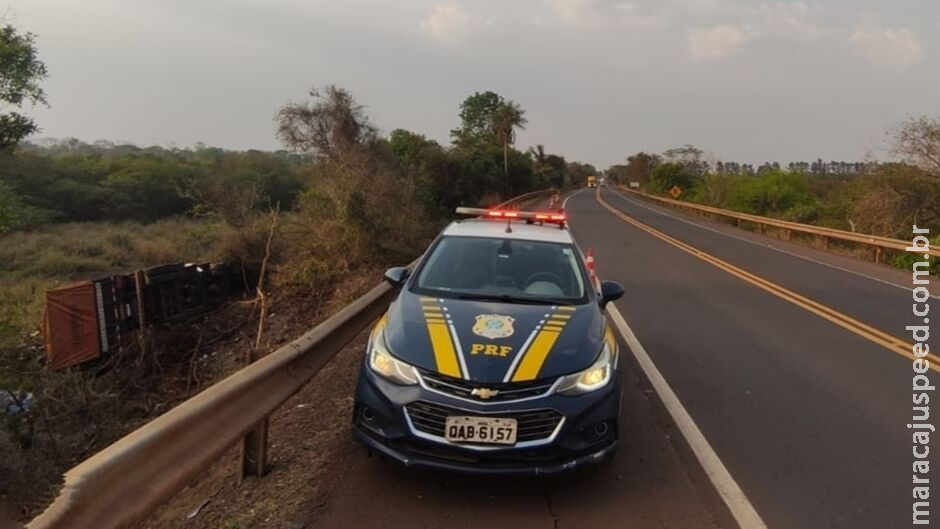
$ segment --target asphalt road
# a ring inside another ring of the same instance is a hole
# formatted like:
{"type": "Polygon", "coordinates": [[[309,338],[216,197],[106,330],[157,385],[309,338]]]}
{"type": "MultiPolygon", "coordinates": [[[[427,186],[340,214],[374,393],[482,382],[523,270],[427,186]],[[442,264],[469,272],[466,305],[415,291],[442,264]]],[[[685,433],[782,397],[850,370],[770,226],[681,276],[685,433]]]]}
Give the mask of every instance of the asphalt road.
{"type": "MultiPolygon", "coordinates": [[[[572,230],[581,248],[594,247],[599,275],[622,282],[628,294],[617,306],[716,452],[769,528],[825,528],[880,529],[910,524],[911,478],[910,395],[911,363],[900,356],[845,330],[796,305],[783,300],[630,225],[599,206],[592,192],[581,192],[568,201],[572,230]]],[[[656,207],[606,188],[602,194],[611,205],[646,225],[884,331],[903,337],[903,326],[912,324],[910,292],[880,281],[910,282],[910,275],[873,272],[868,264],[826,255],[757,236],[740,237],[742,232],[656,207]],[[768,248],[767,244],[862,274],[878,274],[878,281],[768,248]]]]}
{"type": "MultiPolygon", "coordinates": [[[[904,425],[910,421],[910,363],[901,356],[744,281],[629,224],[601,206],[590,189],[573,195],[567,202],[572,232],[582,249],[594,248],[600,277],[621,281],[628,293],[617,306],[702,433],[769,529],[822,528],[881,529],[910,524],[911,437],[904,425]]],[[[370,456],[351,440],[330,498],[310,525],[316,527],[516,527],[591,527],[684,528],[733,527],[728,514],[630,355],[621,355],[625,377],[620,451],[612,466],[550,479],[498,479],[456,476],[403,469],[370,456]]],[[[910,318],[910,292],[893,285],[911,281],[909,277],[882,267],[789,244],[676,213],[606,189],[602,193],[612,206],[650,227],[881,330],[900,337],[910,318]]]]}

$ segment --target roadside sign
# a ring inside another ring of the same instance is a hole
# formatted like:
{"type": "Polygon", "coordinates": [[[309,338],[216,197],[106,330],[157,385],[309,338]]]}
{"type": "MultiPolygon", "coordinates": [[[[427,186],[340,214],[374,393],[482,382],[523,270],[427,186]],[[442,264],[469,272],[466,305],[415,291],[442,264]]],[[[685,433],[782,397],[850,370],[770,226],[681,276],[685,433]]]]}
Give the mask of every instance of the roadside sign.
{"type": "Polygon", "coordinates": [[[678,199],[679,197],[682,193],[682,189],[675,185],[670,189],[669,193],[674,199],[678,199]]]}
{"type": "Polygon", "coordinates": [[[629,188],[633,189],[637,189],[640,187],[640,183],[636,181],[630,181],[629,184],[629,188]]]}

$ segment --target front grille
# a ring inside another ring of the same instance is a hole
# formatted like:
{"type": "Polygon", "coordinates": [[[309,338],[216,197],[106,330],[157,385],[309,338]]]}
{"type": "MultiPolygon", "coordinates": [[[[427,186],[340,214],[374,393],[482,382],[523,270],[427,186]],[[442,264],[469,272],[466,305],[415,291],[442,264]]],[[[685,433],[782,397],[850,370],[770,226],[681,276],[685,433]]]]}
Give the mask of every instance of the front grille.
{"type": "Polygon", "coordinates": [[[463,398],[488,402],[498,402],[516,400],[540,396],[546,394],[554,384],[557,379],[545,379],[523,382],[484,384],[422,370],[421,374],[424,381],[428,387],[437,391],[463,398]],[[496,395],[487,399],[482,399],[472,394],[473,389],[482,388],[499,391],[496,395]]]}
{"type": "Polygon", "coordinates": [[[422,401],[408,403],[405,408],[412,423],[417,430],[430,435],[443,438],[445,434],[445,424],[448,416],[480,416],[498,418],[511,418],[517,420],[517,443],[542,440],[551,436],[563,418],[562,414],[556,410],[548,409],[529,410],[516,412],[480,413],[422,401]]]}

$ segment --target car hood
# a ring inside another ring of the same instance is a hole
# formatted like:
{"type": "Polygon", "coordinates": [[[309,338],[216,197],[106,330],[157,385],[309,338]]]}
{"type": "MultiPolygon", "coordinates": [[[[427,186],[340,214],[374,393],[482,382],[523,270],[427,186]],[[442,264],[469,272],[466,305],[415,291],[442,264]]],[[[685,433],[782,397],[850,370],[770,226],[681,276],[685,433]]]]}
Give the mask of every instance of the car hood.
{"type": "Polygon", "coordinates": [[[602,347],[605,328],[603,315],[595,302],[579,306],[526,305],[484,301],[430,298],[403,291],[382,320],[386,345],[394,356],[425,370],[483,383],[519,382],[558,376],[586,369],[595,361],[602,347]]]}

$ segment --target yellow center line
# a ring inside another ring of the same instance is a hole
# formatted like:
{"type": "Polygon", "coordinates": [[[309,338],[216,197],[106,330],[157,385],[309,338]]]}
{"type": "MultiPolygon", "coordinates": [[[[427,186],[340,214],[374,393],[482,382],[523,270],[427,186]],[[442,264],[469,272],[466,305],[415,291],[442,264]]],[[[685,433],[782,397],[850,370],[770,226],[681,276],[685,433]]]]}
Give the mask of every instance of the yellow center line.
{"type": "MultiPolygon", "coordinates": [[[[819,316],[849,331],[908,359],[913,360],[919,358],[913,354],[913,345],[904,340],[877,329],[848,316],[816,301],[796,293],[766,279],[746,271],[642,223],[615,208],[603,198],[598,190],[595,196],[600,204],[624,221],[728,273],[819,316]]],[[[930,352],[926,358],[930,359],[929,367],[932,371],[940,372],[940,358],[930,352]]]]}

